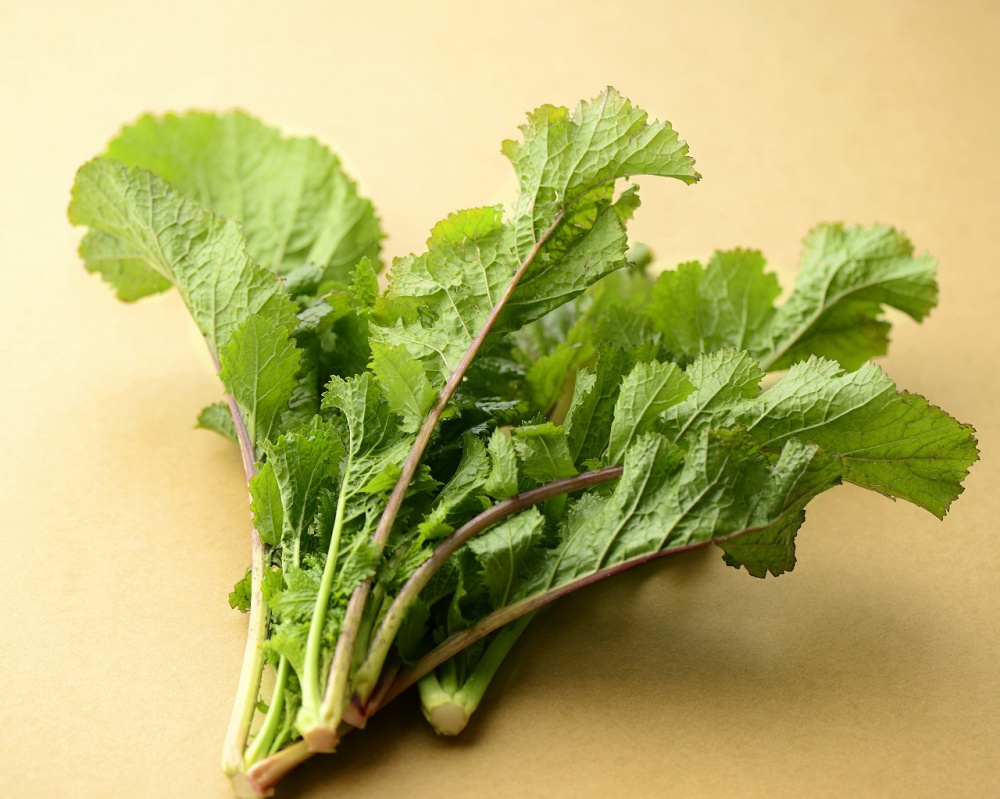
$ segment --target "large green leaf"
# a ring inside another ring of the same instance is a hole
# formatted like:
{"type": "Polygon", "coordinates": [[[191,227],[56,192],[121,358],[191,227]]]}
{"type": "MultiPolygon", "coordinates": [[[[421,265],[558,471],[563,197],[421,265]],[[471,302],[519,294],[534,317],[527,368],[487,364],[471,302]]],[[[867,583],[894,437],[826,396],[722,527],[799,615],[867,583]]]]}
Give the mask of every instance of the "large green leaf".
{"type": "Polygon", "coordinates": [[[338,158],[313,138],[286,137],[240,110],[221,114],[196,112],[158,117],[147,114],[121,131],[109,144],[106,155],[128,164],[149,169],[208,210],[241,221],[253,257],[259,264],[282,275],[307,264],[325,278],[346,282],[354,266],[365,256],[377,262],[382,233],[371,202],[358,195],[356,184],[345,174],[338,158]]]}
{"type": "Polygon", "coordinates": [[[112,284],[123,298],[135,298],[137,285],[155,286],[159,291],[171,284],[177,286],[195,321],[215,354],[227,343],[235,330],[253,313],[268,317],[277,328],[294,325],[296,308],[274,275],[256,264],[248,252],[246,240],[237,222],[220,218],[189,199],[151,172],[102,157],[85,164],[78,172],[69,209],[71,222],[90,227],[81,250],[89,270],[99,273],[112,284]]]}

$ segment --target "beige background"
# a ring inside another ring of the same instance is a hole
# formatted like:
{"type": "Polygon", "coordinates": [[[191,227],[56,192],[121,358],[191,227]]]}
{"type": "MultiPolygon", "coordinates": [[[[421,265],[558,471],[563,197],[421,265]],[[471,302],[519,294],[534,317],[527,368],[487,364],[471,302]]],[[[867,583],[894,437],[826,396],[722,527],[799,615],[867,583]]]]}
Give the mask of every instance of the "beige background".
{"type": "Polygon", "coordinates": [[[804,232],[819,220],[896,223],[941,260],[941,306],[926,326],[900,323],[885,367],[897,381],[979,427],[984,457],[947,521],[848,487],[817,500],[801,538],[797,570],[778,580],[756,581],[703,553],[596,587],[551,609],[532,626],[463,739],[435,739],[408,696],[344,744],[341,755],[315,761],[285,784],[284,797],[1000,797],[1000,545],[998,539],[997,221],[1000,216],[1000,4],[985,2],[644,2],[478,3],[24,2],[0,0],[0,443],[0,528],[3,540],[0,682],[0,781],[6,797],[227,797],[216,763],[239,667],[244,620],[226,605],[226,592],[248,562],[246,496],[236,450],[209,433],[191,430],[196,412],[220,393],[203,349],[175,296],[124,306],[80,267],[64,212],[74,171],[124,123],[145,110],[243,107],[291,131],[311,131],[338,149],[384,216],[390,256],[419,248],[431,224],[451,210],[510,198],[510,168],[497,150],[530,108],[543,102],[571,104],[611,83],[655,116],[669,118],[690,144],[705,180],[695,188],[647,178],[634,236],[651,244],[666,266],[734,245],[761,247],[787,282],[804,232]]]}

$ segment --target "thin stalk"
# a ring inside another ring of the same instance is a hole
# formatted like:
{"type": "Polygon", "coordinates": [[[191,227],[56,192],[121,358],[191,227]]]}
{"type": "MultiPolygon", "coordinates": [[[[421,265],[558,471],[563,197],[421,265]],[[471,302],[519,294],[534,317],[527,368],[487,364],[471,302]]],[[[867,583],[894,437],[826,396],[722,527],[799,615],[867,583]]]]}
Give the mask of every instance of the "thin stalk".
{"type": "Polygon", "coordinates": [[[282,656],[277,671],[275,687],[265,719],[260,729],[254,738],[244,757],[244,767],[248,768],[265,757],[271,752],[275,738],[279,731],[283,714],[285,689],[287,684],[289,664],[286,657],[282,656]]]}
{"type": "Polygon", "coordinates": [[[345,512],[346,500],[348,492],[348,478],[352,465],[352,456],[349,455],[343,473],[331,538],[320,586],[310,626],[305,654],[304,669],[302,684],[302,710],[306,723],[319,721],[318,715],[322,699],[321,670],[320,665],[323,634],[330,597],[334,581],[345,512]]]}
{"type": "Polygon", "coordinates": [[[413,573],[400,590],[383,619],[373,638],[367,658],[357,672],[355,686],[363,703],[376,684],[383,665],[408,609],[433,576],[453,554],[471,538],[500,521],[529,507],[556,496],[570,493],[616,479],[622,474],[622,467],[615,466],[583,473],[575,477],[562,479],[505,500],[478,515],[457,530],[434,550],[433,554],[413,573]]]}
{"type": "Polygon", "coordinates": [[[263,644],[266,639],[268,623],[268,611],[264,603],[262,589],[262,577],[264,569],[264,552],[257,533],[254,528],[251,533],[252,547],[252,584],[247,639],[232,713],[224,742],[222,767],[225,774],[230,776],[242,769],[244,752],[250,728],[256,708],[264,662],[263,644]]]}
{"type": "MultiPolygon", "coordinates": [[[[258,698],[264,663],[263,643],[266,639],[269,617],[268,610],[264,602],[262,587],[266,564],[266,549],[255,527],[251,524],[251,599],[248,623],[248,633],[235,700],[223,747],[222,767],[225,774],[231,776],[242,770],[244,753],[258,698]]],[[[257,472],[254,446],[235,399],[227,394],[225,398],[230,410],[240,448],[242,462],[248,484],[257,472]]],[[[221,366],[214,352],[210,350],[217,372],[221,366]]]]}
{"type": "MultiPolygon", "coordinates": [[[[551,225],[540,237],[517,270],[442,390],[437,400],[425,419],[408,454],[375,532],[373,539],[380,550],[384,547],[411,483],[443,412],[463,379],[468,369],[527,270],[563,219],[565,210],[558,213],[551,225]]],[[[334,654],[321,711],[321,729],[317,736],[316,744],[329,744],[331,735],[339,724],[346,699],[347,688],[360,622],[372,583],[370,578],[359,585],[351,597],[334,654]]]]}

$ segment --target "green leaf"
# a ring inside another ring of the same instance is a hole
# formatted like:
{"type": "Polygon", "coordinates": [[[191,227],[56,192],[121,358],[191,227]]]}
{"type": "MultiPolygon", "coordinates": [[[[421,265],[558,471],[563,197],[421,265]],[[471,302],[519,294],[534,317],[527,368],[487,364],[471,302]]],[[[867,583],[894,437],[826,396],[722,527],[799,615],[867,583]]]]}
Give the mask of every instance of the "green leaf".
{"type": "Polygon", "coordinates": [[[472,434],[466,434],[463,440],[463,450],[461,460],[456,470],[436,498],[433,510],[418,527],[422,541],[439,538],[453,531],[455,519],[464,519],[483,509],[484,503],[485,482],[491,468],[486,453],[486,449],[480,440],[472,434]]]}
{"type": "Polygon", "coordinates": [[[290,338],[286,328],[276,326],[269,318],[251,315],[235,330],[229,342],[221,348],[219,356],[221,366],[220,377],[228,392],[239,404],[244,414],[246,425],[254,443],[258,445],[270,440],[278,431],[282,415],[289,409],[289,403],[297,384],[296,377],[303,355],[290,338]]]}
{"type": "Polygon", "coordinates": [[[502,207],[494,206],[457,212],[436,224],[427,243],[427,253],[396,260],[389,275],[389,288],[383,303],[386,307],[372,330],[373,340],[405,348],[413,357],[424,361],[427,373],[438,387],[443,386],[483,325],[515,271],[510,257],[507,230],[502,221],[502,207]],[[419,301],[420,317],[409,316],[404,309],[419,301]]]}
{"type": "Polygon", "coordinates": [[[373,342],[371,367],[391,410],[402,418],[405,431],[417,432],[438,395],[428,379],[423,364],[409,354],[404,347],[387,345],[379,342],[373,342]]]}
{"type": "Polygon", "coordinates": [[[891,380],[877,367],[869,363],[854,372],[846,373],[835,363],[814,357],[791,368],[788,376],[732,416],[735,422],[745,425],[763,447],[779,446],[793,436],[816,444],[841,458],[844,479],[887,495],[909,500],[941,518],[963,489],[961,483],[978,454],[973,427],[960,423],[919,396],[897,391],[891,380]]]}
{"type": "MultiPolygon", "coordinates": [[[[121,293],[132,294],[137,280],[148,286],[150,270],[164,279],[157,285],[164,289],[168,282],[176,285],[211,350],[217,354],[239,325],[256,312],[269,319],[275,327],[292,327],[297,310],[274,275],[255,264],[247,250],[247,242],[237,221],[224,220],[191,201],[153,173],[101,157],[86,164],[78,171],[68,215],[74,224],[89,226],[98,243],[105,242],[100,256],[86,262],[89,270],[98,272],[121,293]],[[104,259],[109,247],[130,257],[115,262],[104,259]]],[[[95,254],[89,244],[83,251],[95,254]]]]}
{"type": "MultiPolygon", "coordinates": [[[[591,102],[582,102],[571,112],[566,108],[546,105],[529,114],[528,122],[521,127],[523,142],[505,141],[501,149],[514,166],[520,184],[520,200],[515,209],[516,254],[522,262],[559,214],[593,192],[621,178],[644,174],[677,178],[691,184],[699,178],[685,144],[667,122],[647,123],[647,114],[609,87],[591,102]]],[[[585,202],[583,206],[590,212],[590,204],[585,202]]]]}
{"type": "Polygon", "coordinates": [[[619,463],[628,446],[640,435],[650,430],[659,415],[685,398],[694,388],[680,369],[675,364],[654,362],[636,364],[622,382],[611,428],[608,455],[608,463],[619,463]]]}
{"type": "Polygon", "coordinates": [[[711,426],[725,426],[730,415],[745,402],[758,396],[760,383],[764,375],[757,363],[746,352],[731,350],[723,350],[699,356],[685,371],[685,376],[695,389],[684,401],[668,409],[664,414],[658,429],[676,444],[684,435],[690,435],[711,426]]]}
{"type": "Polygon", "coordinates": [[[152,171],[189,197],[214,213],[241,221],[254,261],[282,275],[304,264],[315,269],[325,278],[346,282],[353,267],[363,256],[377,261],[382,233],[371,203],[358,195],[357,187],[344,172],[337,157],[312,138],[283,138],[280,133],[241,111],[220,114],[197,112],[159,117],[146,115],[127,127],[108,145],[107,156],[152,171]]]}
{"type": "Polygon", "coordinates": [[[346,379],[332,376],[328,384],[322,400],[322,408],[339,410],[346,425],[348,451],[354,456],[359,456],[385,446],[398,437],[386,403],[381,394],[375,387],[372,375],[367,373],[346,379]]]}
{"type": "Polygon", "coordinates": [[[290,570],[298,566],[301,561],[303,536],[311,526],[318,511],[322,490],[339,476],[341,460],[346,456],[346,450],[343,441],[329,425],[320,423],[303,430],[285,434],[266,446],[268,461],[274,472],[284,511],[281,539],[283,571],[287,582],[290,570]]]}
{"type": "Polygon", "coordinates": [[[283,589],[284,581],[281,569],[275,566],[270,568],[265,569],[262,582],[262,594],[265,602],[269,605],[272,599],[279,591],[283,589]]]}
{"type": "Polygon", "coordinates": [[[663,337],[662,346],[683,364],[702,354],[728,348],[747,350],[768,370],[781,370],[814,354],[835,360],[850,370],[887,351],[889,323],[880,317],[884,307],[897,308],[920,322],[936,303],[935,260],[927,255],[914,256],[912,243],[900,231],[883,226],[845,228],[841,223],[817,226],[805,239],[801,266],[795,289],[786,302],[776,309],[773,304],[780,291],[775,276],[764,272],[765,262],[757,251],[737,250],[716,253],[705,268],[697,263],[686,263],[659,276],[646,316],[663,337]]]}
{"type": "Polygon", "coordinates": [[[228,599],[230,607],[238,610],[242,613],[247,613],[251,605],[252,583],[252,571],[248,568],[244,577],[235,583],[233,591],[229,593],[228,599]]]}
{"type": "Polygon", "coordinates": [[[433,386],[442,387],[496,307],[502,306],[494,328],[497,333],[516,330],[572,300],[600,278],[626,265],[627,242],[623,224],[638,204],[634,192],[628,191],[614,202],[615,180],[639,174],[670,176],[691,183],[698,179],[686,146],[667,123],[646,123],[647,115],[609,88],[591,103],[581,103],[573,112],[545,105],[529,116],[522,143],[504,142],[503,149],[517,173],[520,190],[509,225],[504,223],[500,206],[473,209],[451,215],[433,228],[426,253],[396,260],[390,273],[388,291],[377,309],[371,337],[386,344],[403,346],[414,357],[423,361],[433,386]],[[523,266],[523,275],[509,300],[502,301],[503,293],[523,266]]]}
{"type": "Polygon", "coordinates": [[[681,264],[676,270],[663,272],[656,282],[652,299],[647,312],[655,328],[663,334],[662,346],[680,360],[690,360],[702,353],[713,352],[725,348],[758,351],[764,346],[765,331],[774,313],[773,303],[781,292],[775,275],[764,272],[765,261],[759,252],[748,250],[733,250],[726,252],[717,252],[705,267],[696,262],[681,264]]]}
{"type": "Polygon", "coordinates": [[[163,292],[171,287],[172,281],[148,265],[144,259],[141,251],[130,242],[102,232],[93,228],[85,235],[80,244],[79,253],[88,271],[101,275],[111,285],[119,299],[128,302],[133,302],[143,297],[163,292]]]}
{"type": "Polygon", "coordinates": [[[196,428],[214,431],[225,438],[235,443],[239,441],[228,403],[220,402],[205,407],[200,413],[196,424],[196,428]]]}
{"type": "MultiPolygon", "coordinates": [[[[585,212],[574,214],[565,222],[558,216],[551,223],[555,232],[549,235],[520,282],[498,323],[498,330],[513,330],[574,299],[596,281],[626,266],[627,239],[623,221],[610,201],[610,192],[598,190],[594,196],[586,195],[580,200],[588,205],[585,212]]],[[[523,257],[530,257],[530,250],[523,257]]]]}
{"type": "Polygon", "coordinates": [[[511,431],[516,452],[522,463],[525,474],[541,483],[574,476],[578,473],[569,450],[566,436],[562,428],[549,423],[516,428],[511,431]]]}
{"type": "Polygon", "coordinates": [[[637,267],[632,266],[606,275],[573,301],[556,309],[517,332],[514,337],[523,354],[533,360],[526,376],[531,401],[539,410],[547,411],[565,396],[565,391],[577,369],[586,366],[591,368],[598,351],[612,346],[637,353],[639,360],[648,360],[655,356],[659,348],[659,334],[655,332],[646,316],[646,310],[654,283],[637,267]]]}
{"type": "Polygon", "coordinates": [[[879,226],[845,228],[839,224],[825,224],[813,229],[805,239],[801,264],[794,291],[773,317],[769,328],[770,346],[761,359],[765,369],[783,369],[814,354],[840,362],[846,369],[856,368],[870,358],[886,353],[890,325],[879,317],[884,306],[896,308],[920,322],[937,303],[936,261],[926,254],[915,256],[912,245],[905,235],[891,227],[879,226]]]}
{"type": "Polygon", "coordinates": [[[342,598],[348,598],[353,591],[360,583],[374,575],[380,563],[381,552],[368,535],[357,535],[353,537],[351,546],[343,554],[342,563],[338,569],[334,593],[342,598]]]}
{"type": "Polygon", "coordinates": [[[776,577],[793,570],[796,562],[795,547],[795,538],[805,519],[805,509],[795,514],[789,514],[761,530],[736,537],[730,541],[717,544],[724,551],[723,559],[726,564],[737,569],[744,566],[750,575],[762,579],[769,573],[776,577]]]}
{"type": "Polygon", "coordinates": [[[600,458],[607,448],[614,417],[614,410],[620,391],[622,375],[634,367],[635,361],[630,353],[614,346],[601,349],[593,379],[582,372],[578,374],[573,398],[564,424],[571,454],[577,464],[600,458]]]}
{"type": "Polygon", "coordinates": [[[488,590],[492,608],[499,608],[507,603],[518,578],[523,578],[524,571],[537,553],[544,536],[545,519],[536,508],[531,508],[505,520],[469,541],[468,546],[476,556],[481,568],[482,580],[488,590]]]}
{"type": "Polygon", "coordinates": [[[262,465],[255,476],[250,479],[249,486],[254,526],[263,542],[271,546],[277,545],[281,537],[284,524],[284,513],[281,494],[272,464],[269,462],[262,465]]]}
{"type": "Polygon", "coordinates": [[[376,266],[368,256],[362,258],[352,272],[351,281],[351,293],[356,306],[360,308],[369,309],[374,306],[380,294],[376,266]]]}
{"type": "MultiPolygon", "coordinates": [[[[593,357],[594,350],[590,343],[567,340],[548,353],[541,356],[530,366],[526,376],[526,381],[532,406],[546,411],[556,404],[563,395],[566,388],[568,376],[586,361],[593,357]]],[[[572,329],[583,330],[583,325],[572,329]]]]}
{"type": "Polygon", "coordinates": [[[784,447],[774,470],[776,474],[792,475],[783,482],[784,492],[778,491],[772,495],[772,505],[769,511],[774,520],[746,533],[716,543],[724,552],[724,560],[728,565],[738,568],[743,565],[752,576],[764,578],[769,571],[774,577],[792,570],[795,564],[795,535],[805,519],[805,505],[815,496],[840,482],[842,465],[839,460],[795,439],[790,439],[784,447]]]}
{"type": "Polygon", "coordinates": [[[491,463],[491,469],[483,487],[485,492],[494,499],[501,500],[515,496],[519,490],[517,456],[513,442],[509,436],[499,429],[495,429],[492,434],[487,446],[491,463]]]}
{"type": "Polygon", "coordinates": [[[645,434],[626,453],[623,476],[608,497],[587,494],[575,504],[563,528],[561,546],[549,557],[548,577],[525,586],[520,595],[527,595],[584,579],[598,572],[633,561],[641,562],[663,551],[751,533],[783,523],[787,517],[798,514],[808,499],[839,481],[839,471],[816,447],[796,443],[773,466],[742,430],[704,430],[685,453],[658,434],[645,434]]]}

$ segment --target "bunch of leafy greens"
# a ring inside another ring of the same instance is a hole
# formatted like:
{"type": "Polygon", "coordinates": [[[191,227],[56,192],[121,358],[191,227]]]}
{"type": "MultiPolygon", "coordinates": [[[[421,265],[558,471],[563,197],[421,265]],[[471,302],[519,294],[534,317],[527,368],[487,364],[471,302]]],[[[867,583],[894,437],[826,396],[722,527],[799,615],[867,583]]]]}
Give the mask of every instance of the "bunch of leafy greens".
{"type": "Polygon", "coordinates": [[[900,392],[869,359],[887,351],[887,306],[921,320],[936,303],[935,262],[893,228],[821,225],[807,235],[795,290],[778,306],[779,283],[755,250],[732,250],[649,277],[647,250],[627,244],[626,226],[639,204],[636,174],[698,181],[687,146],[667,123],[655,122],[612,89],[572,110],[543,105],[503,148],[518,178],[515,203],[460,211],[434,225],[425,252],[396,259],[380,289],[380,221],[331,153],[312,139],[286,138],[243,113],[145,116],[78,172],[69,211],[72,223],[89,227],[80,247],[84,262],[128,302],[176,286],[217,363],[227,398],[203,410],[198,423],[239,443],[250,487],[252,565],[230,594],[231,605],[249,612],[249,636],[222,765],[241,795],[267,796],[282,775],[315,752],[332,751],[343,734],[416,682],[426,715],[441,733],[460,732],[505,656],[539,607],[580,587],[665,555],[715,544],[727,563],[758,577],[790,571],[806,503],[844,480],[945,515],[977,453],[973,431],[916,395],[900,392]],[[274,690],[260,695],[263,669],[274,669],[274,690]],[[762,391],[765,371],[788,371],[762,391]]]}

